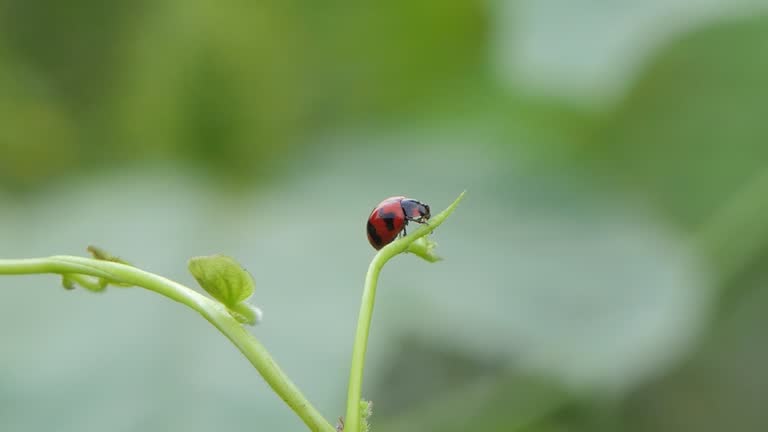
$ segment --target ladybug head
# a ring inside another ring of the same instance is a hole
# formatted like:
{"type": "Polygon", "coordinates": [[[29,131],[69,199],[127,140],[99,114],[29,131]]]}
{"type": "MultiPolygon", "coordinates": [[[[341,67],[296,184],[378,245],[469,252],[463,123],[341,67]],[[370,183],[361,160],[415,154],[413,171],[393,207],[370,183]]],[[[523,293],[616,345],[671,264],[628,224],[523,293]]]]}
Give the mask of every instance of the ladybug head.
{"type": "Polygon", "coordinates": [[[419,223],[424,223],[431,217],[429,206],[413,199],[406,198],[401,201],[401,205],[407,220],[410,220],[419,223]]]}

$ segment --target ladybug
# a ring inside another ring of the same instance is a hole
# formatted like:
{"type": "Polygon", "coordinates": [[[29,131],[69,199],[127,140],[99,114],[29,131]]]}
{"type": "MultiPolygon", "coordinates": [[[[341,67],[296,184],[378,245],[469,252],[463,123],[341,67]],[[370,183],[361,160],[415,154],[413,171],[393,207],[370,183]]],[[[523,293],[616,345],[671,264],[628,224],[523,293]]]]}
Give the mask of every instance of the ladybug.
{"type": "Polygon", "coordinates": [[[407,198],[403,196],[395,196],[384,200],[376,206],[368,218],[367,227],[367,234],[370,244],[377,250],[392,242],[401,232],[406,236],[406,227],[409,221],[411,221],[422,224],[427,222],[431,215],[429,206],[413,199],[407,198]]]}

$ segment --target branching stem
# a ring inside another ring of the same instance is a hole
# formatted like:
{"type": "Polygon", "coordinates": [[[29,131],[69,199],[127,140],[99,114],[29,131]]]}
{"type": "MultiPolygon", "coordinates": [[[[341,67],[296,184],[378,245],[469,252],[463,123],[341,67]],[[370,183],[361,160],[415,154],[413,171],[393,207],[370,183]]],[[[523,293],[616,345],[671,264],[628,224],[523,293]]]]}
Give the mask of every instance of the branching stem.
{"type": "MultiPolygon", "coordinates": [[[[337,431],[310,403],[295,385],[279,367],[262,344],[235,319],[226,306],[174,281],[123,263],[110,260],[61,255],[44,258],[20,259],[0,259],[0,275],[55,274],[62,276],[65,287],[71,288],[76,284],[93,291],[101,291],[108,285],[141,287],[165,296],[196,311],[223,333],[245,356],[258,371],[268,384],[304,422],[312,431],[323,432],[337,431]]],[[[387,245],[376,254],[368,269],[354,342],[348,392],[346,419],[344,428],[346,432],[361,432],[361,391],[365,359],[378,278],[385,263],[396,255],[408,251],[433,263],[439,259],[430,252],[434,244],[423,239],[443,222],[453,211],[463,197],[463,192],[449,207],[412,233],[387,245]]]]}
{"type": "Polygon", "coordinates": [[[335,428],[315,409],[295,385],[279,367],[263,345],[236,320],[232,316],[222,304],[210,299],[187,287],[171,280],[124,264],[100,260],[70,256],[55,256],[47,258],[25,259],[0,259],[0,275],[47,274],[71,275],[71,280],[78,283],[87,282],[82,276],[90,276],[107,280],[113,283],[133,285],[153,291],[185,305],[196,311],[223,333],[245,356],[259,372],[268,384],[304,422],[312,431],[335,432],[335,428]]]}

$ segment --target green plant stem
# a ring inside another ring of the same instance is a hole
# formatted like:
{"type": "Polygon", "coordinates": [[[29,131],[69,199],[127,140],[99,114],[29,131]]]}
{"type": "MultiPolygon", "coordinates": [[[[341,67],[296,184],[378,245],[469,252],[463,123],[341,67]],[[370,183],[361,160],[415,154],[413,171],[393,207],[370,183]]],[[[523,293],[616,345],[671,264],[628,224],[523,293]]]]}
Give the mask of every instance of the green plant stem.
{"type": "Polygon", "coordinates": [[[378,278],[382,268],[393,257],[408,250],[409,246],[416,240],[429,234],[442,223],[453,211],[465,194],[463,192],[450,206],[430,220],[428,225],[423,225],[414,232],[391,243],[380,250],[374,257],[367,271],[353,348],[349,382],[346,413],[344,425],[345,432],[360,432],[361,419],[360,410],[360,402],[362,398],[362,384],[367,346],[374,306],[378,278]]]}
{"type": "MultiPolygon", "coordinates": [[[[160,294],[194,309],[224,334],[239,349],[258,371],[268,384],[304,422],[312,431],[335,432],[335,428],[315,409],[295,385],[277,365],[264,346],[237,321],[230,314],[224,306],[183,285],[163,277],[123,264],[100,260],[70,256],[54,256],[48,258],[0,260],[0,274],[5,275],[39,274],[84,275],[101,278],[117,283],[139,286],[160,294]]],[[[73,278],[79,284],[83,278],[73,278]]]]}

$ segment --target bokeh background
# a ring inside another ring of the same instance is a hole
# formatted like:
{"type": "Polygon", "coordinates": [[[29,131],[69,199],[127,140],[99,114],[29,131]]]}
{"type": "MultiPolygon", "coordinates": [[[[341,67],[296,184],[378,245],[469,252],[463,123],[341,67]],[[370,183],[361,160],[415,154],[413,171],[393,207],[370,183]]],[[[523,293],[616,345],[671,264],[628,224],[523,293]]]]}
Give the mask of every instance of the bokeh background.
{"type": "MultiPolygon", "coordinates": [[[[364,223],[371,208],[386,196],[405,194],[441,210],[466,188],[468,197],[434,236],[444,261],[430,265],[412,256],[397,257],[381,275],[363,396],[374,401],[375,431],[765,431],[768,427],[768,345],[764,339],[768,313],[768,3],[748,0],[604,1],[567,0],[354,2],[165,0],[132,2],[7,0],[0,3],[0,257],[82,254],[93,243],[144,268],[195,285],[184,264],[189,256],[217,253],[234,255],[256,278],[255,302],[265,311],[265,322],[252,330],[329,420],[343,414],[351,348],[365,269],[374,252],[365,240],[364,223]]],[[[143,290],[111,288],[104,294],[64,290],[53,276],[0,278],[0,431],[285,431],[305,428],[226,339],[201,318],[177,304],[143,290]]]]}

